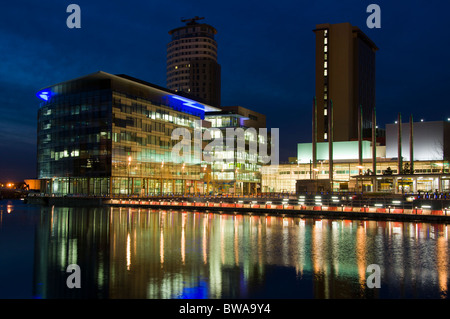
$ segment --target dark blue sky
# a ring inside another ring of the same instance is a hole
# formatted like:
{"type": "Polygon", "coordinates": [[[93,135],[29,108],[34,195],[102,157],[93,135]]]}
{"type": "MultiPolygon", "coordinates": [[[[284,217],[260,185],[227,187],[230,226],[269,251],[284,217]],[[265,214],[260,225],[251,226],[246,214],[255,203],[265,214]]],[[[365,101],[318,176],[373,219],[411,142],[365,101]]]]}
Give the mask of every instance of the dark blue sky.
{"type": "Polygon", "coordinates": [[[101,70],[113,74],[124,73],[165,87],[165,67],[166,45],[170,40],[168,30],[182,25],[180,17],[205,16],[204,22],[212,25],[219,31],[216,37],[219,47],[218,58],[222,68],[222,105],[240,105],[266,114],[268,127],[279,128],[281,137],[280,155],[282,161],[296,154],[296,143],[311,141],[311,101],[314,95],[314,29],[316,24],[348,22],[357,26],[371,38],[380,49],[377,53],[377,113],[380,126],[394,121],[399,111],[407,118],[412,113],[416,119],[439,120],[450,118],[450,111],[447,95],[449,89],[450,49],[447,23],[450,7],[449,1],[385,1],[371,0],[285,1],[234,1],[110,1],[64,0],[44,1],[24,0],[20,1],[4,1],[0,8],[0,181],[17,180],[36,177],[36,124],[39,101],[34,95],[40,88],[101,70]],[[368,29],[366,8],[371,2],[381,6],[381,29],[368,29]],[[68,29],[66,7],[74,2],[81,7],[81,29],[68,29]]]}

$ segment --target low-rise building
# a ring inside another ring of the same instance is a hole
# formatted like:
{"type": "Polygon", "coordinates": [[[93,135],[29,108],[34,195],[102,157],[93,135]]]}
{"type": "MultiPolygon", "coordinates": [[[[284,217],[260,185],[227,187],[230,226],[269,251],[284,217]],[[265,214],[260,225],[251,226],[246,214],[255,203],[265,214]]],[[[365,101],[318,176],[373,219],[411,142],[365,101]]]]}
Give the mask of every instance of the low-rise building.
{"type": "MultiPolygon", "coordinates": [[[[376,144],[376,172],[373,172],[373,162],[372,143],[368,141],[361,141],[361,148],[362,163],[360,163],[358,141],[333,142],[333,184],[328,187],[323,187],[323,181],[318,191],[336,191],[405,193],[430,192],[450,192],[449,156],[450,138],[450,123],[442,121],[428,122],[413,122],[413,131],[410,127],[410,123],[403,123],[399,130],[398,123],[386,125],[386,145],[376,144]],[[411,154],[410,140],[413,142],[413,149],[411,154]],[[400,151],[402,160],[398,161],[400,151]],[[411,131],[413,138],[409,139],[411,131]],[[413,162],[410,161],[413,153],[413,162]]],[[[313,185],[307,181],[316,180],[330,180],[329,167],[329,146],[327,142],[317,143],[317,160],[316,169],[312,164],[312,143],[298,143],[298,158],[297,163],[262,167],[262,192],[285,192],[289,193],[304,192],[313,185]]]]}

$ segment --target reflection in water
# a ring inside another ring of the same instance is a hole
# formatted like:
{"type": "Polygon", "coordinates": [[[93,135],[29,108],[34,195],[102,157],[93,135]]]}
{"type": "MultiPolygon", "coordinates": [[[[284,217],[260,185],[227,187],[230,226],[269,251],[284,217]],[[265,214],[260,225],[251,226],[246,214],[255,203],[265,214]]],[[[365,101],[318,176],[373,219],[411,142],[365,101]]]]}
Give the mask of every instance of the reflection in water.
{"type": "Polygon", "coordinates": [[[434,298],[447,297],[449,266],[447,226],[442,224],[381,222],[374,221],[323,220],[268,216],[202,213],[123,208],[55,208],[41,208],[41,218],[37,233],[35,259],[35,294],[43,298],[434,298]],[[67,266],[74,263],[81,267],[81,289],[66,289],[67,266]],[[369,289],[366,284],[367,268],[371,263],[381,266],[381,289],[369,289]]]}

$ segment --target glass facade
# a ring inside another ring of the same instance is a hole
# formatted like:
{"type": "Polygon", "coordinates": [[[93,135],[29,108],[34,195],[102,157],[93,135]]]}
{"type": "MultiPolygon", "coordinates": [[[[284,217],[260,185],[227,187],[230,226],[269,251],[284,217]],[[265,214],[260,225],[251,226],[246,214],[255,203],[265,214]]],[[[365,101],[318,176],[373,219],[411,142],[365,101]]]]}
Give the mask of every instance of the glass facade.
{"type": "Polygon", "coordinates": [[[211,149],[214,159],[211,164],[211,171],[214,191],[219,194],[236,194],[240,195],[255,194],[260,192],[261,171],[262,163],[260,158],[257,154],[250,152],[250,143],[256,143],[260,146],[269,143],[268,139],[259,134],[258,130],[250,128],[245,126],[245,117],[237,112],[234,114],[206,114],[205,119],[211,123],[212,128],[218,129],[217,133],[223,137],[223,145],[211,149]],[[234,129],[237,135],[228,136],[227,129],[234,129]],[[239,149],[238,141],[243,140],[244,149],[239,149]],[[228,150],[226,144],[232,141],[229,145],[233,145],[233,150],[228,150]],[[242,129],[242,136],[238,131],[237,129],[242,129]]]}
{"type": "MultiPolygon", "coordinates": [[[[218,128],[223,131],[227,127],[244,127],[240,116],[219,114],[212,116],[218,109],[146,82],[123,75],[112,75],[101,71],[87,76],[51,86],[41,90],[36,95],[42,100],[38,113],[38,177],[41,181],[41,191],[47,195],[66,196],[84,195],[99,196],[145,196],[167,194],[239,193],[244,194],[255,192],[260,181],[260,164],[256,156],[246,151],[242,152],[214,148],[215,156],[229,161],[207,163],[195,156],[194,130],[205,129],[204,125],[218,128]],[[172,158],[173,147],[181,141],[172,138],[172,132],[178,128],[185,128],[191,134],[190,153],[172,158]]],[[[267,143],[262,137],[246,131],[244,137],[247,150],[248,144],[256,139],[261,143],[267,143]]],[[[201,149],[209,142],[203,142],[201,149]]]]}
{"type": "Polygon", "coordinates": [[[39,179],[46,180],[45,187],[45,192],[58,194],[79,193],[89,193],[95,189],[100,193],[106,193],[111,170],[111,126],[112,122],[111,105],[112,96],[109,79],[100,79],[96,81],[78,80],[59,84],[39,93],[45,92],[47,97],[41,104],[38,114],[38,144],[37,154],[38,160],[37,167],[39,179]]]}
{"type": "Polygon", "coordinates": [[[62,195],[144,195],[201,193],[205,191],[204,182],[205,173],[200,162],[191,155],[192,160],[184,163],[172,159],[172,147],[180,141],[171,139],[172,130],[179,127],[187,128],[191,133],[203,117],[205,110],[213,111],[215,109],[141,81],[124,76],[117,76],[99,72],[92,75],[55,85],[39,91],[37,95],[42,100],[38,113],[38,177],[41,181],[41,191],[47,194],[62,195]]]}
{"type": "MultiPolygon", "coordinates": [[[[414,175],[398,175],[397,162],[390,160],[383,160],[379,158],[377,162],[376,190],[373,183],[373,177],[367,172],[372,170],[372,161],[365,161],[361,168],[356,160],[341,161],[333,166],[334,181],[333,190],[339,192],[353,192],[358,191],[395,193],[426,192],[450,192],[450,186],[449,163],[442,161],[416,161],[414,164],[414,175]],[[359,174],[360,167],[364,175],[359,175],[358,179],[354,178],[359,174]],[[388,170],[391,170],[393,175],[386,174],[388,170]]],[[[313,179],[314,174],[314,170],[311,164],[301,163],[297,164],[269,165],[262,167],[262,179],[261,184],[263,193],[296,193],[296,181],[313,179]]],[[[329,166],[328,161],[319,161],[316,171],[317,179],[325,180],[329,178],[329,166]]]]}

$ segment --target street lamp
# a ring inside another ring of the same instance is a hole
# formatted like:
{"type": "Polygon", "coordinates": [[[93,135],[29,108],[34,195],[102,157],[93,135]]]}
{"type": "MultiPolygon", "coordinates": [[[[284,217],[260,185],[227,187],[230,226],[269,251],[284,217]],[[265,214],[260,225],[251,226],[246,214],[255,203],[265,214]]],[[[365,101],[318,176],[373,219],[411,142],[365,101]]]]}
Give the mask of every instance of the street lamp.
{"type": "Polygon", "coordinates": [[[130,177],[131,161],[131,156],[128,156],[128,167],[127,172],[128,170],[127,188],[127,194],[129,197],[130,193],[130,177]]]}
{"type": "Polygon", "coordinates": [[[185,197],[186,193],[186,182],[184,178],[184,174],[185,164],[184,162],[182,165],[182,174],[183,190],[183,194],[185,197]]]}
{"type": "Polygon", "coordinates": [[[208,185],[206,171],[206,164],[203,168],[203,181],[202,192],[204,196],[205,194],[205,182],[206,184],[206,192],[208,189],[208,185]]]}
{"type": "Polygon", "coordinates": [[[234,190],[234,194],[236,197],[237,193],[237,188],[236,190],[237,180],[238,168],[236,168],[235,171],[235,175],[234,190]]]}
{"type": "Polygon", "coordinates": [[[164,161],[162,161],[161,166],[160,174],[161,178],[160,183],[160,196],[162,196],[163,190],[163,173],[164,161]]]}

